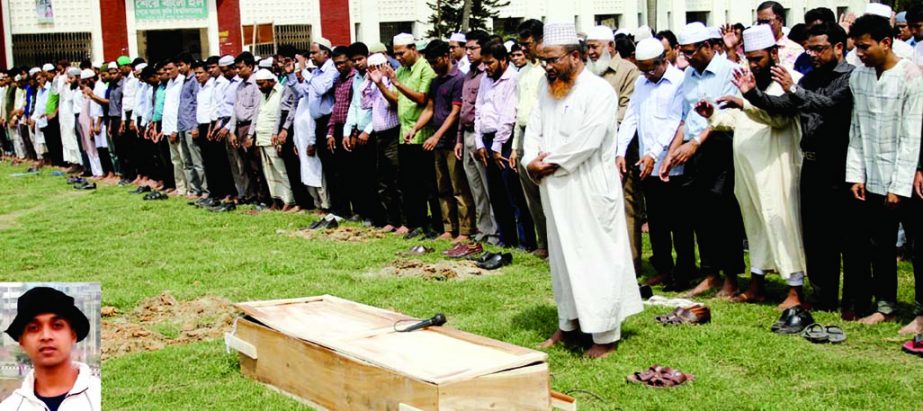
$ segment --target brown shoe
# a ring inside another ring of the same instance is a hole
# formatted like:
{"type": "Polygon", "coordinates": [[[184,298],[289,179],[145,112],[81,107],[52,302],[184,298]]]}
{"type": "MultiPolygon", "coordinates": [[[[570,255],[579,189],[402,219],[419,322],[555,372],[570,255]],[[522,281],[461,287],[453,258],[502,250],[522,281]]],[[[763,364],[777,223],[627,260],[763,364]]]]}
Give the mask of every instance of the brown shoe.
{"type": "Polygon", "coordinates": [[[442,254],[449,257],[456,258],[457,254],[461,252],[469,246],[463,243],[456,243],[452,248],[443,252],[442,254]]]}
{"type": "Polygon", "coordinates": [[[451,255],[447,255],[451,258],[462,258],[470,255],[479,254],[483,252],[483,247],[478,243],[464,245],[457,250],[457,252],[451,255]]]}

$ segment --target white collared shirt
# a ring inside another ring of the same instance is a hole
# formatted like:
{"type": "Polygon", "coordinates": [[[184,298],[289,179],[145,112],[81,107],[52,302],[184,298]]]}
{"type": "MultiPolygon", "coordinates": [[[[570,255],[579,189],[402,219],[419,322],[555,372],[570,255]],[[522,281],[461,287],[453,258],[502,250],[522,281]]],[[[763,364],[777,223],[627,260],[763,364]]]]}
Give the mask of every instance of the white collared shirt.
{"type": "Polygon", "coordinates": [[[178,131],[178,116],[180,97],[185,79],[185,75],[179,74],[176,78],[171,80],[167,83],[163,110],[162,127],[163,134],[167,136],[178,131]]]}
{"type": "MultiPolygon", "coordinates": [[[[659,164],[664,158],[682,120],[684,100],[682,85],[684,73],[669,63],[666,70],[658,83],[652,83],[643,75],[636,78],[634,92],[628,106],[625,117],[619,128],[617,156],[625,157],[628,145],[637,131],[639,138],[639,155],[652,157],[655,161],[654,170],[658,169],[659,164]]],[[[679,176],[683,172],[682,168],[674,168],[670,174],[679,176]]]]}

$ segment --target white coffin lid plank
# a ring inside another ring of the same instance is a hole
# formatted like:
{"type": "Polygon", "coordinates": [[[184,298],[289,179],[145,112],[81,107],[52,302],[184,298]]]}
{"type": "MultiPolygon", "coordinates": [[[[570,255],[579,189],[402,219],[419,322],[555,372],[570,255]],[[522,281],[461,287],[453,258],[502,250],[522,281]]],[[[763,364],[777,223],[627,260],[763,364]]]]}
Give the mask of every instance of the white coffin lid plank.
{"type": "MultiPolygon", "coordinates": [[[[317,297],[240,303],[234,306],[267,326],[289,336],[320,345],[338,352],[410,377],[436,384],[447,384],[547,361],[547,354],[464,332],[448,327],[433,327],[408,333],[396,333],[393,328],[395,321],[413,319],[405,315],[357,303],[332,296],[326,295],[317,297]]],[[[400,326],[414,324],[409,321],[400,326]]]]}

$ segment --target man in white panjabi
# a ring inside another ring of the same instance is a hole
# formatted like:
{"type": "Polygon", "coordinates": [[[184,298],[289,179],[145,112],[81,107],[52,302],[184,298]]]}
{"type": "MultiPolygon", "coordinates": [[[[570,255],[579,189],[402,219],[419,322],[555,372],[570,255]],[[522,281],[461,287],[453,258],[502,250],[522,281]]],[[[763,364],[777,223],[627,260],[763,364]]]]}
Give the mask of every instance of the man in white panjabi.
{"type": "Polygon", "coordinates": [[[532,112],[524,137],[524,162],[531,177],[539,185],[547,222],[552,285],[559,318],[558,331],[538,347],[546,348],[579,335],[578,330],[592,335],[594,344],[585,354],[592,358],[602,358],[614,352],[621,335],[621,323],[629,316],[644,310],[636,280],[628,239],[620,178],[615,166],[618,98],[606,81],[588,71],[583,62],[574,25],[570,23],[552,23],[545,26],[543,59],[547,76],[539,85],[539,100],[532,112]]]}
{"type": "MultiPolygon", "coordinates": [[[[739,108],[743,110],[725,110],[716,114],[707,102],[696,107],[697,112],[710,120],[710,128],[720,131],[733,130],[733,154],[735,173],[735,195],[739,203],[749,244],[751,275],[750,288],[732,299],[738,302],[761,302],[765,300],[764,278],[767,272],[778,272],[790,287],[789,294],[779,307],[785,309],[802,304],[802,289],[806,263],[801,233],[799,181],[802,158],[800,147],[801,129],[798,116],[773,116],[736,96],[729,96],[716,99],[726,107],[739,108]]],[[[769,96],[780,96],[786,92],[775,78],[784,70],[797,82],[802,75],[775,63],[778,53],[771,29],[766,25],[757,25],[743,31],[744,49],[751,72],[736,71],[732,81],[743,93],[757,87],[769,96]]]]}

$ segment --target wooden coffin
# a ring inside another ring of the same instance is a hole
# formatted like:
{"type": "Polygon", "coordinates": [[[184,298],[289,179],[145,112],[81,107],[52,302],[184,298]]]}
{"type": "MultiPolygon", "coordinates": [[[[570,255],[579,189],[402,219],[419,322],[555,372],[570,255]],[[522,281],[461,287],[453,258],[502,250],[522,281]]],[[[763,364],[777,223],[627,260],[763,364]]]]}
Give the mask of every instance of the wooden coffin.
{"type": "Polygon", "coordinates": [[[238,351],[242,373],[316,408],[334,410],[550,410],[553,403],[573,409],[573,399],[551,398],[547,354],[442,326],[405,333],[394,332],[394,322],[411,319],[405,315],[326,295],[306,298],[242,303],[234,305],[248,316],[237,321],[234,333],[225,335],[228,345],[238,351]]]}

